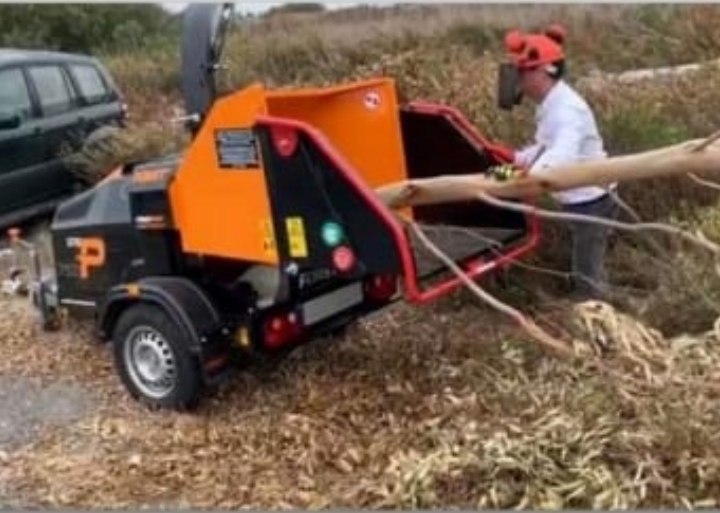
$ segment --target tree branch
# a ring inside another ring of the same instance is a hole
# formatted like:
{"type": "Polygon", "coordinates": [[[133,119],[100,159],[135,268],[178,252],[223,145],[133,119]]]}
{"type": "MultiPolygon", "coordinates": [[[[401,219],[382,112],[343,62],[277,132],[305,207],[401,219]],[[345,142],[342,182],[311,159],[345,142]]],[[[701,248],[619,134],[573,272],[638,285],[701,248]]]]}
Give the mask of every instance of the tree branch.
{"type": "Polygon", "coordinates": [[[707,138],[692,140],[658,149],[635,154],[557,166],[539,173],[507,181],[498,181],[483,173],[460,175],[444,175],[389,184],[378,188],[376,192],[382,201],[393,208],[444,203],[471,200],[480,192],[503,198],[529,198],[552,192],[562,191],[584,186],[606,186],[613,183],[689,173],[700,175],[720,169],[720,147],[716,144],[720,133],[716,133],[707,138]]]}
{"type": "Polygon", "coordinates": [[[705,237],[691,234],[681,228],[661,223],[627,223],[586,215],[545,210],[524,204],[507,201],[495,198],[486,193],[476,191],[476,197],[494,206],[522,213],[533,214],[546,219],[581,222],[601,225],[621,230],[636,232],[646,230],[658,231],[675,236],[679,236],[694,244],[702,247],[716,255],[720,254],[720,245],[716,244],[705,237]]]}
{"type": "Polygon", "coordinates": [[[720,191],[720,184],[707,180],[703,179],[699,177],[693,173],[688,173],[688,176],[696,183],[703,186],[716,190],[720,191]]]}
{"type": "Polygon", "coordinates": [[[459,278],[467,288],[481,300],[493,308],[513,319],[525,332],[537,342],[557,355],[570,361],[579,362],[592,365],[618,388],[620,392],[631,398],[647,386],[658,385],[649,380],[644,383],[633,376],[625,374],[620,370],[609,367],[604,363],[599,355],[591,354],[583,359],[580,354],[575,352],[572,345],[561,341],[549,334],[534,322],[519,311],[489,294],[479,286],[454,262],[430,241],[417,224],[409,223],[410,227],[416,234],[421,243],[432,253],[447,266],[449,270],[459,278]]]}
{"type": "Polygon", "coordinates": [[[410,226],[424,246],[437,258],[445,264],[476,296],[493,308],[510,317],[535,339],[559,355],[569,359],[577,358],[568,345],[554,338],[520,312],[489,294],[479,286],[454,262],[435,245],[429,239],[415,223],[411,223],[410,226]]]}

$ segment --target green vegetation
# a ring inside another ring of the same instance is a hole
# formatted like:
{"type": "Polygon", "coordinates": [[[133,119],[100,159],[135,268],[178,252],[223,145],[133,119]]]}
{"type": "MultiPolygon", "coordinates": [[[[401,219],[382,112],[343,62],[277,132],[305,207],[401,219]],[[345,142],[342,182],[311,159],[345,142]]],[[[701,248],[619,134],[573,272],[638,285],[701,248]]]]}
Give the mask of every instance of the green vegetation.
{"type": "Polygon", "coordinates": [[[177,35],[179,26],[175,17],[165,11],[157,4],[12,4],[0,6],[0,46],[13,47],[51,49],[75,52],[124,52],[137,51],[157,44],[164,39],[177,35]]]}

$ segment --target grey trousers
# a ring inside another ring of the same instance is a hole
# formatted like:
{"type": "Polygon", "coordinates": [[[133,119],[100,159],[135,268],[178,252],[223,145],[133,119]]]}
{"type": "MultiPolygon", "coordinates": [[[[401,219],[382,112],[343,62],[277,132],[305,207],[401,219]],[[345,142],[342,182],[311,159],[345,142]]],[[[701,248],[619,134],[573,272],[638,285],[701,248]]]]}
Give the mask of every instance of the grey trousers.
{"type": "MultiPolygon", "coordinates": [[[[571,282],[573,287],[573,295],[585,298],[603,299],[609,294],[609,288],[607,284],[604,262],[605,258],[607,239],[612,228],[595,224],[582,222],[571,222],[572,244],[571,282]]],[[[564,205],[563,208],[567,213],[571,213],[608,219],[615,219],[618,212],[618,206],[613,197],[608,194],[602,198],[585,204],[573,205],[564,205]]]]}

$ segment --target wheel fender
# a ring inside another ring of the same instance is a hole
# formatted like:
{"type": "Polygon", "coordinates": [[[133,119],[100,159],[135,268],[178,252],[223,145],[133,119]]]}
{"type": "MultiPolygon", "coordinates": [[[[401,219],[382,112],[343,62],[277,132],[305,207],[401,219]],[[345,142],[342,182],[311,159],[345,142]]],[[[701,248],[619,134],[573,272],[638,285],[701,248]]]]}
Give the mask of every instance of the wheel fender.
{"type": "Polygon", "coordinates": [[[144,302],[154,304],[164,309],[168,315],[186,331],[191,341],[190,350],[199,354],[206,337],[220,326],[221,320],[219,314],[207,295],[199,287],[189,280],[178,277],[151,277],[140,280],[136,283],[120,285],[111,289],[100,308],[98,314],[97,325],[100,337],[104,340],[109,340],[120,316],[127,307],[138,302],[144,302]]]}

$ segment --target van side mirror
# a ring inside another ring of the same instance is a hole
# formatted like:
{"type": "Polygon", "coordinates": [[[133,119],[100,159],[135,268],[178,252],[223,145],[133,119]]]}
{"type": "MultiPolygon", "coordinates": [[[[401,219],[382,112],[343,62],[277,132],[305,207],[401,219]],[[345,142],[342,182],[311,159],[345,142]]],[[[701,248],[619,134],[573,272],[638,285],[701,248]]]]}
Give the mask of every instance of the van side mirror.
{"type": "Polygon", "coordinates": [[[11,130],[17,128],[21,125],[22,121],[20,114],[17,110],[12,110],[0,109],[0,130],[11,130]]]}

